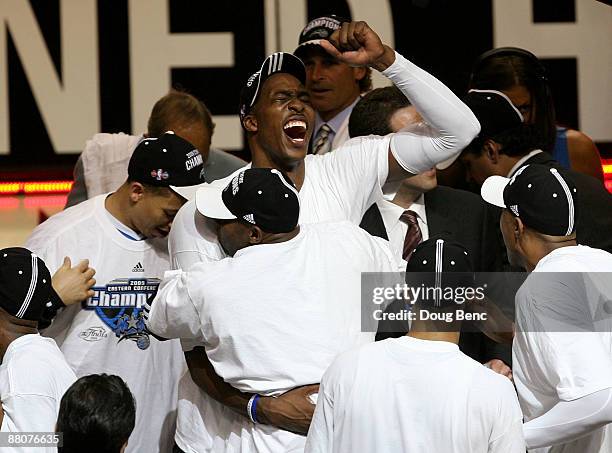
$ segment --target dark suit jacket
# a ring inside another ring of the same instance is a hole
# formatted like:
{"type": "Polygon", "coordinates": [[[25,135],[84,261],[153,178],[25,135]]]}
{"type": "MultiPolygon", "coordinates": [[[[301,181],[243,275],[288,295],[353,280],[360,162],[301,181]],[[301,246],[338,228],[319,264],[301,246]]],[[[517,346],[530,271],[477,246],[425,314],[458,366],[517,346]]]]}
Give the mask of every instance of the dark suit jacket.
{"type": "MultiPolygon", "coordinates": [[[[472,263],[476,272],[494,272],[501,269],[502,261],[498,236],[498,214],[492,209],[478,196],[470,192],[442,186],[424,194],[427,222],[430,238],[439,234],[449,235],[468,249],[472,258],[472,263]]],[[[476,360],[483,362],[496,358],[503,360],[506,364],[511,364],[511,350],[509,346],[495,343],[479,332],[462,332],[459,346],[462,351],[476,360]]],[[[374,204],[365,213],[360,226],[371,234],[389,240],[379,208],[374,204]]],[[[386,326],[377,333],[376,339],[379,340],[390,337],[397,337],[405,334],[407,327],[404,323],[400,328],[386,326]]]]}
{"type": "MultiPolygon", "coordinates": [[[[612,253],[612,195],[608,192],[600,181],[591,176],[569,170],[569,175],[576,185],[577,191],[576,224],[577,243],[605,250],[612,253]]],[[[528,159],[524,164],[540,164],[559,168],[563,168],[550,154],[543,152],[535,155],[528,159]]]]}

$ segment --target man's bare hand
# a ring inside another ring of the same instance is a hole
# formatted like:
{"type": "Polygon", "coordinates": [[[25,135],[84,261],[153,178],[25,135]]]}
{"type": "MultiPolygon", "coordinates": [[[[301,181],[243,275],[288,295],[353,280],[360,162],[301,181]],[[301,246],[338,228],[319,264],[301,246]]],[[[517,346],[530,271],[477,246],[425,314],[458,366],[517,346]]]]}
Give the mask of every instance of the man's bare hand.
{"type": "Polygon", "coordinates": [[[260,397],[257,406],[257,417],[259,422],[272,425],[288,431],[300,434],[307,434],[314,412],[315,406],[311,401],[309,396],[319,391],[319,384],[300,387],[292,390],[278,397],[260,397]]]}
{"type": "Polygon", "coordinates": [[[514,335],[514,324],[497,305],[485,296],[482,300],[473,299],[465,304],[465,310],[480,315],[483,321],[473,321],[474,325],[492,340],[498,343],[505,344],[512,344],[514,335]]]}
{"type": "Polygon", "coordinates": [[[498,359],[493,359],[483,365],[487,367],[491,369],[491,370],[508,378],[511,380],[513,379],[512,371],[510,367],[503,362],[502,360],[498,359]]]}
{"type": "Polygon", "coordinates": [[[83,260],[73,267],[71,265],[71,261],[69,257],[65,257],[62,265],[55,273],[52,278],[52,286],[65,305],[71,305],[82,301],[94,295],[94,291],[91,288],[95,285],[96,281],[93,277],[96,271],[92,268],[90,268],[88,260],[83,260]]]}
{"type": "Polygon", "coordinates": [[[346,22],[326,40],[321,40],[320,45],[331,55],[340,61],[347,64],[355,66],[371,66],[380,71],[383,71],[393,63],[395,59],[395,52],[388,46],[383,44],[379,36],[370,28],[366,22],[360,21],[354,22],[346,22]]]}

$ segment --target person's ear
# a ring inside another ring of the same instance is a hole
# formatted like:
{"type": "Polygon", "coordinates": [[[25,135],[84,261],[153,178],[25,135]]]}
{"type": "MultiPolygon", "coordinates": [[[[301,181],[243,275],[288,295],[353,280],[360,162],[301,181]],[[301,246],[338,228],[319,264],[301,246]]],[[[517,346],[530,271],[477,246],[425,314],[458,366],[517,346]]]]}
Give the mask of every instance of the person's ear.
{"type": "Polygon", "coordinates": [[[353,75],[356,81],[361,81],[366,75],[367,70],[366,67],[355,67],[357,68],[352,68],[353,70],[353,75]]]}
{"type": "Polygon", "coordinates": [[[517,243],[520,243],[521,239],[524,238],[525,234],[525,227],[522,221],[519,217],[514,217],[513,215],[513,234],[517,243]]]}
{"type": "Polygon", "coordinates": [[[254,115],[250,114],[249,114],[244,117],[243,121],[243,125],[247,132],[253,132],[253,133],[258,131],[258,124],[257,119],[254,115]]]}
{"type": "Polygon", "coordinates": [[[130,182],[129,191],[130,201],[133,203],[137,203],[143,199],[145,192],[145,188],[142,183],[136,182],[130,182]]]}
{"type": "Polygon", "coordinates": [[[501,147],[498,143],[491,139],[487,139],[483,146],[484,152],[486,156],[492,164],[499,164],[500,152],[501,147]]]}
{"type": "Polygon", "coordinates": [[[252,245],[256,245],[261,243],[263,239],[264,233],[258,226],[255,225],[249,228],[249,244],[252,245]]]}

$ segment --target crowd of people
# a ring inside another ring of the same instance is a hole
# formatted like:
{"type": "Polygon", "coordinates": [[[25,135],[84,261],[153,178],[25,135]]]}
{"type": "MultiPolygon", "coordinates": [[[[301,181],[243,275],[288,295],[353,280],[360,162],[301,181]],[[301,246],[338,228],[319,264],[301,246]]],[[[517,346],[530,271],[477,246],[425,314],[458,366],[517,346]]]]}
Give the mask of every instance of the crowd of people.
{"type": "Polygon", "coordinates": [[[270,54],[241,88],[239,113],[251,156],[250,164],[210,145],[215,126],[205,104],[186,92],[172,90],[155,103],[144,135],[100,134],[88,141],[75,167],[75,181],[66,209],[37,226],[23,248],[0,249],[0,432],[61,434],[58,447],[8,446],[7,451],[170,453],[237,452],[525,452],[602,453],[612,451],[612,319],[607,302],[612,293],[612,209],[612,196],[604,189],[598,151],[586,134],[557,126],[545,69],[531,52],[513,47],[483,53],[474,66],[469,91],[460,96],[387,45],[365,22],[349,22],[333,16],[316,18],[300,32],[295,52],[270,54]],[[402,284],[434,288],[435,300],[395,300],[384,307],[384,318],[372,329],[364,328],[364,318],[370,316],[364,281],[369,274],[388,287],[402,284]],[[495,297],[441,298],[443,288],[476,294],[481,273],[511,273],[523,276],[509,309],[496,303],[495,297]],[[371,71],[387,76],[392,86],[372,90],[371,71]],[[467,180],[476,192],[458,189],[467,180]]]}

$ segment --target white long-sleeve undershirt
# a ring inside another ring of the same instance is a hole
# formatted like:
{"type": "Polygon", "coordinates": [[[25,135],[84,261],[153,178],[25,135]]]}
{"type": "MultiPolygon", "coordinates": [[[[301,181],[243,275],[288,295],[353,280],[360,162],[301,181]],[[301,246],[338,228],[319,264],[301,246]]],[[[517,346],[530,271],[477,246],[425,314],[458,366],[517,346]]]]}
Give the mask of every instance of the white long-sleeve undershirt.
{"type": "Polygon", "coordinates": [[[531,449],[566,443],[581,437],[612,422],[612,389],[608,388],[571,401],[561,401],[541,416],[531,420],[523,425],[523,431],[527,447],[531,449]]]}
{"type": "Polygon", "coordinates": [[[427,170],[441,162],[457,156],[474,138],[480,132],[480,125],[473,113],[451,90],[433,76],[409,61],[396,52],[394,63],[383,72],[402,92],[410,101],[426,122],[409,131],[398,132],[391,138],[391,151],[397,162],[410,173],[417,174],[427,170]]]}

